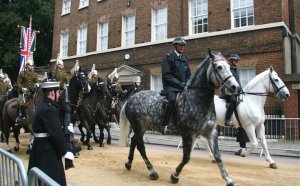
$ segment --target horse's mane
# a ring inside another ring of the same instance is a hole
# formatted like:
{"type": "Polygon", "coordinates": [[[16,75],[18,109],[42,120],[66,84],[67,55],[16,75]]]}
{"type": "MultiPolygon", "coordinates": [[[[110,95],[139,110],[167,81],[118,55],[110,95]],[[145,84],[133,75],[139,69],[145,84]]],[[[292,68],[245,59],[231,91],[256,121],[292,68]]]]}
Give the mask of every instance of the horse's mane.
{"type": "Polygon", "coordinates": [[[266,70],[257,75],[251,80],[250,80],[246,86],[245,85],[244,90],[248,90],[253,88],[255,86],[263,79],[269,74],[269,69],[266,70]]]}
{"type": "Polygon", "coordinates": [[[192,84],[196,78],[197,74],[199,74],[199,70],[200,72],[204,67],[205,66],[209,64],[210,63],[206,63],[209,61],[210,57],[211,56],[207,56],[198,66],[196,69],[197,70],[193,73],[192,74],[190,78],[187,83],[188,86],[192,85],[192,84]]]}

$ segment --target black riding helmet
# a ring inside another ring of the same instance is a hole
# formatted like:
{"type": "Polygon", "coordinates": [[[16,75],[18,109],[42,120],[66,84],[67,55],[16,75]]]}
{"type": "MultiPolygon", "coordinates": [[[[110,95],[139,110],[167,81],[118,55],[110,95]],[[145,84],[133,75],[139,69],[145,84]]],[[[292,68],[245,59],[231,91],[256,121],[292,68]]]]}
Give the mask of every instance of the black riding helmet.
{"type": "Polygon", "coordinates": [[[231,60],[237,60],[238,62],[239,58],[239,57],[237,53],[232,53],[229,58],[229,62],[231,60]]]}
{"type": "Polygon", "coordinates": [[[174,38],[173,45],[177,44],[186,45],[186,43],[185,39],[181,36],[178,36],[174,38]]]}

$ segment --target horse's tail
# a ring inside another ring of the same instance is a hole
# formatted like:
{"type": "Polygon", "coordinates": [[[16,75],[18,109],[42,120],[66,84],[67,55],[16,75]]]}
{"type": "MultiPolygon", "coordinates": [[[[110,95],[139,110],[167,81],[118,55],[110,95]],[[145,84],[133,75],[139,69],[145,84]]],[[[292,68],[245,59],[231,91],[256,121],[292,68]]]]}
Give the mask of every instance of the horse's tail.
{"type": "Polygon", "coordinates": [[[123,147],[127,146],[127,142],[128,136],[130,129],[130,124],[126,115],[125,112],[126,103],[125,103],[122,108],[120,114],[120,133],[119,142],[119,146],[123,146],[123,147]]]}

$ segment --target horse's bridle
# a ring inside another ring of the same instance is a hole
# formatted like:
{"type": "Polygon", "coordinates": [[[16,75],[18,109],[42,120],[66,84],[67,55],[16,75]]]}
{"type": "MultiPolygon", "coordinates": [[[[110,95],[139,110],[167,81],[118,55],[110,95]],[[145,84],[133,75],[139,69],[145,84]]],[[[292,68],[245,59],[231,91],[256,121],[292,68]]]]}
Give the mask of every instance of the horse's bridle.
{"type": "Polygon", "coordinates": [[[216,79],[218,83],[218,86],[216,87],[224,86],[229,89],[231,88],[229,87],[228,87],[225,85],[226,81],[232,77],[234,75],[230,75],[224,79],[222,79],[222,77],[218,71],[217,71],[215,63],[217,63],[219,61],[225,61],[227,60],[223,57],[221,57],[219,58],[214,60],[214,58],[212,62],[213,71],[216,77],[218,76],[222,81],[221,84],[218,79],[217,77],[216,79]]]}
{"type": "Polygon", "coordinates": [[[274,81],[275,81],[272,77],[270,72],[269,76],[270,82],[273,87],[274,91],[274,94],[277,95],[280,91],[282,89],[287,86],[284,84],[283,86],[279,87],[278,87],[274,81]]]}
{"type": "MultiPolygon", "coordinates": [[[[278,87],[274,81],[276,81],[272,78],[271,73],[269,73],[269,86],[270,87],[270,84],[271,84],[274,90],[274,93],[270,94],[266,92],[258,92],[254,93],[250,92],[245,92],[243,91],[239,94],[247,94],[261,96],[276,96],[280,91],[282,89],[287,86],[285,85],[284,85],[280,87],[278,87]]],[[[269,88],[269,90],[271,89],[269,88]]]]}

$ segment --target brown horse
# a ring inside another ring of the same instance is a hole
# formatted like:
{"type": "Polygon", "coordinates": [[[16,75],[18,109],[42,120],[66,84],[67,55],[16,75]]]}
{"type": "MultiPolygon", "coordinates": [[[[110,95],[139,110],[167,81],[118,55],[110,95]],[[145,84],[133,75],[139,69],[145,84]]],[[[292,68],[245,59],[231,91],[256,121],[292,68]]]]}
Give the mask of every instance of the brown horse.
{"type": "Polygon", "coordinates": [[[43,94],[41,90],[41,88],[37,88],[35,92],[30,94],[26,99],[24,106],[25,106],[24,111],[25,117],[26,115],[26,120],[25,120],[21,122],[15,122],[16,118],[18,106],[18,98],[14,98],[10,100],[7,101],[4,106],[2,115],[3,121],[2,128],[2,132],[4,135],[5,141],[7,145],[7,151],[11,151],[11,149],[9,145],[9,136],[11,131],[12,131],[16,140],[16,144],[14,148],[15,152],[19,150],[19,138],[20,130],[21,128],[25,128],[29,130],[32,134],[32,130],[31,126],[33,117],[37,106],[43,99],[43,94]]]}

